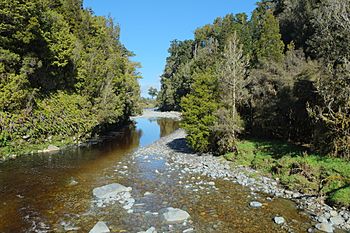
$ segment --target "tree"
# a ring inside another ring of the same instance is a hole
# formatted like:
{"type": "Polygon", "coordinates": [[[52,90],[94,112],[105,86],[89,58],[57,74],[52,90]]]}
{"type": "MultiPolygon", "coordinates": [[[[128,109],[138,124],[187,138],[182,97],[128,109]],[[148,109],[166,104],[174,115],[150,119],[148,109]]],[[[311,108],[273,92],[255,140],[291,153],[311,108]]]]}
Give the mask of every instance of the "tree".
{"type": "Polygon", "coordinates": [[[350,158],[350,62],[345,60],[345,63],[334,68],[330,67],[325,71],[317,76],[314,84],[319,98],[318,104],[310,105],[308,109],[310,114],[316,121],[318,123],[314,133],[314,145],[325,153],[330,153],[338,157],[342,157],[348,159],[350,158]]]}
{"type": "Polygon", "coordinates": [[[13,1],[1,0],[0,5],[0,78],[0,155],[4,145],[20,147],[22,143],[41,143],[48,136],[55,136],[59,140],[72,138],[72,136],[81,137],[88,137],[94,133],[98,133],[110,126],[121,124],[131,115],[138,111],[138,102],[140,90],[137,80],[139,76],[136,70],[140,65],[130,61],[130,56],[134,55],[122,45],[119,38],[120,28],[114,24],[112,19],[94,15],[90,10],[83,9],[81,0],[17,0],[13,1]],[[30,136],[28,141],[23,142],[22,136],[30,136]]]}
{"type": "Polygon", "coordinates": [[[151,86],[148,90],[148,94],[150,95],[153,100],[154,98],[155,97],[158,95],[158,90],[156,88],[152,87],[151,86]]]}
{"type": "Polygon", "coordinates": [[[171,42],[169,50],[169,57],[167,57],[164,72],[161,77],[161,89],[157,95],[157,99],[159,103],[159,108],[163,111],[176,110],[180,110],[180,106],[181,98],[186,95],[190,91],[190,87],[192,80],[190,74],[186,73],[189,61],[193,58],[193,49],[194,45],[192,40],[188,40],[182,41],[175,40],[171,42]]]}
{"type": "Polygon", "coordinates": [[[253,16],[252,24],[255,29],[253,30],[255,33],[255,46],[253,54],[254,54],[254,62],[257,63],[262,62],[265,60],[273,60],[277,62],[281,62],[283,58],[284,44],[281,37],[278,20],[275,17],[272,10],[268,9],[263,13],[255,11],[252,15],[259,15],[257,16],[253,16]]]}
{"type": "Polygon", "coordinates": [[[243,102],[247,95],[247,91],[246,87],[247,83],[246,76],[246,69],[248,61],[244,56],[242,47],[239,43],[239,39],[237,37],[237,33],[234,33],[232,38],[228,42],[225,48],[223,56],[223,61],[220,67],[219,87],[220,99],[221,106],[222,106],[216,114],[218,119],[214,129],[218,142],[219,151],[223,154],[229,152],[233,152],[237,150],[236,147],[237,134],[243,131],[243,123],[238,112],[238,105],[243,102]]]}
{"type": "Polygon", "coordinates": [[[314,32],[307,42],[309,46],[309,50],[315,58],[322,58],[325,62],[330,63],[341,64],[350,59],[350,50],[349,46],[350,42],[350,1],[338,1],[326,0],[321,2],[314,12],[311,20],[311,24],[314,30],[314,32]]]}
{"type": "Polygon", "coordinates": [[[181,103],[183,119],[181,125],[187,132],[186,140],[190,147],[196,151],[202,153],[210,151],[214,146],[213,139],[213,127],[216,121],[216,117],[214,114],[217,110],[218,106],[217,101],[217,80],[214,72],[209,70],[201,73],[196,73],[194,76],[194,81],[191,93],[182,99],[181,103]]]}

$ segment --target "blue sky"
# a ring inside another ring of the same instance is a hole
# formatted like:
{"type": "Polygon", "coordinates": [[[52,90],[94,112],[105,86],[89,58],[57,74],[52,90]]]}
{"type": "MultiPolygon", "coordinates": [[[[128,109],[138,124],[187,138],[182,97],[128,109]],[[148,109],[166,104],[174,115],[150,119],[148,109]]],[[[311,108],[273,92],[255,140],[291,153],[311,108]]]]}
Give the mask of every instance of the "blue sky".
{"type": "Polygon", "coordinates": [[[128,49],[137,55],[131,59],[141,63],[142,67],[139,71],[141,72],[143,78],[140,82],[143,96],[147,96],[147,90],[151,85],[159,89],[160,85],[160,76],[163,71],[166,57],[168,56],[168,49],[171,41],[175,39],[181,40],[188,39],[193,39],[193,33],[195,29],[211,22],[218,16],[224,16],[229,13],[236,13],[245,12],[250,15],[255,6],[256,0],[84,0],[84,7],[88,7],[92,9],[96,15],[110,16],[121,26],[121,41],[128,49]]]}

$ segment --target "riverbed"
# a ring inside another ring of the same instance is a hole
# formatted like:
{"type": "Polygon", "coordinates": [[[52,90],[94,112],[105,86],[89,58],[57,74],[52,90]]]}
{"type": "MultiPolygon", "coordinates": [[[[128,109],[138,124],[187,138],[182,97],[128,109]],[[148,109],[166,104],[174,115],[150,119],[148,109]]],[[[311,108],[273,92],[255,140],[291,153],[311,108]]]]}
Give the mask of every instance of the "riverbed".
{"type": "MultiPolygon", "coordinates": [[[[204,166],[217,166],[210,156],[199,159],[189,151],[184,142],[184,132],[180,130],[178,120],[147,116],[134,119],[136,127],[125,127],[102,143],[84,148],[73,148],[49,155],[48,154],[24,156],[12,161],[8,161],[0,165],[0,232],[89,232],[98,221],[103,221],[111,232],[140,232],[152,228],[159,232],[298,232],[306,232],[314,224],[303,211],[298,210],[294,202],[281,198],[269,196],[234,182],[234,178],[205,174],[187,161],[198,161],[204,166]],[[126,209],[118,202],[99,205],[92,193],[92,189],[113,183],[117,183],[131,188],[130,194],[135,201],[131,208],[126,209]],[[185,221],[171,225],[162,219],[162,212],[171,206],[185,211],[191,216],[185,221]],[[282,224],[276,224],[273,218],[281,215],[286,221],[282,224]],[[252,201],[262,205],[257,208],[251,206],[252,201]]],[[[230,169],[224,167],[220,170],[230,169]]]]}

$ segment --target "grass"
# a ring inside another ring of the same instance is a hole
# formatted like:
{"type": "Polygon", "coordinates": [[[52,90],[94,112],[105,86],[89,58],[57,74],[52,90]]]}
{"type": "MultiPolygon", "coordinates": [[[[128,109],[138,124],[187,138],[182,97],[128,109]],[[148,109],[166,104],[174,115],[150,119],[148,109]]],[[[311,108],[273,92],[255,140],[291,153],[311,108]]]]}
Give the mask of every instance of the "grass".
{"type": "Polygon", "coordinates": [[[8,145],[3,147],[0,147],[0,159],[6,159],[11,156],[14,155],[19,156],[27,154],[34,153],[40,150],[46,149],[49,145],[54,145],[60,147],[68,145],[74,144],[73,139],[71,138],[54,137],[51,141],[43,142],[42,141],[32,142],[33,141],[28,142],[23,140],[21,141],[16,141],[12,142],[8,145]]]}
{"type": "Polygon", "coordinates": [[[226,159],[231,161],[236,165],[242,165],[250,167],[260,171],[266,175],[269,175],[279,179],[282,185],[289,189],[298,191],[307,194],[315,195],[325,199],[331,205],[350,207],[350,162],[342,159],[333,158],[316,154],[309,154],[307,148],[302,147],[279,141],[268,141],[251,139],[249,140],[243,140],[238,143],[238,154],[229,154],[225,155],[226,159]]]}

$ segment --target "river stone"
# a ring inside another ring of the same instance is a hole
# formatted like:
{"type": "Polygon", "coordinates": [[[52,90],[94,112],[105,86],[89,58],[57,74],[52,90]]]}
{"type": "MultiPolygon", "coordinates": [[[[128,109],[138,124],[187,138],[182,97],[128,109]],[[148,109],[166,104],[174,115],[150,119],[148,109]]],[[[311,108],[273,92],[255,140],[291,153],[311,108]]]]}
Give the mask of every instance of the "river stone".
{"type": "Polygon", "coordinates": [[[167,208],[165,213],[163,213],[163,217],[167,223],[177,223],[182,222],[189,218],[190,216],[186,211],[179,209],[170,207],[168,208],[167,208]]]}
{"type": "Polygon", "coordinates": [[[315,228],[316,227],[319,230],[323,232],[332,233],[333,233],[333,226],[331,224],[323,222],[323,223],[316,224],[315,228]]]}
{"type": "Polygon", "coordinates": [[[72,179],[71,180],[68,185],[70,186],[74,186],[78,184],[78,182],[76,180],[72,179]]]}
{"type": "Polygon", "coordinates": [[[342,217],[338,215],[339,216],[335,216],[330,218],[330,222],[335,225],[341,225],[345,223],[345,221],[342,217]]]}
{"type": "Polygon", "coordinates": [[[278,216],[274,217],[274,222],[279,225],[284,224],[285,223],[285,219],[282,217],[276,217],[278,216]]]}
{"type": "Polygon", "coordinates": [[[105,222],[100,221],[98,222],[97,222],[95,226],[88,232],[90,233],[109,233],[110,231],[108,227],[105,223],[105,222]]]}
{"type": "Polygon", "coordinates": [[[182,232],[185,233],[193,232],[195,230],[192,228],[190,228],[185,230],[182,232]]]}
{"type": "Polygon", "coordinates": [[[329,212],[331,217],[333,217],[338,216],[338,212],[334,210],[332,210],[329,212]]]}
{"type": "Polygon", "coordinates": [[[142,231],[137,233],[157,233],[156,229],[154,228],[156,227],[151,227],[146,231],[142,231]]]}
{"type": "Polygon", "coordinates": [[[318,222],[323,223],[321,222],[326,222],[327,224],[328,220],[327,218],[323,216],[320,216],[316,218],[318,222]]]}
{"type": "Polygon", "coordinates": [[[122,185],[117,183],[112,183],[114,184],[111,184],[96,188],[93,189],[93,194],[96,198],[101,199],[111,198],[116,197],[119,193],[124,192],[129,192],[130,190],[130,188],[128,188],[122,185]]]}
{"type": "Polygon", "coordinates": [[[257,208],[262,207],[262,203],[255,201],[251,202],[250,201],[250,206],[254,208],[257,208]]]}
{"type": "Polygon", "coordinates": [[[49,145],[47,149],[44,151],[49,152],[53,152],[58,151],[61,149],[58,147],[53,145],[49,145]]]}

